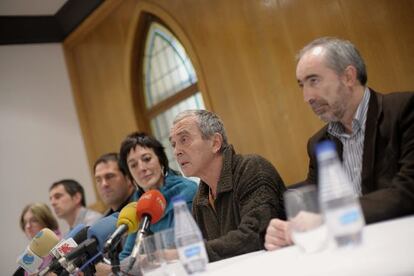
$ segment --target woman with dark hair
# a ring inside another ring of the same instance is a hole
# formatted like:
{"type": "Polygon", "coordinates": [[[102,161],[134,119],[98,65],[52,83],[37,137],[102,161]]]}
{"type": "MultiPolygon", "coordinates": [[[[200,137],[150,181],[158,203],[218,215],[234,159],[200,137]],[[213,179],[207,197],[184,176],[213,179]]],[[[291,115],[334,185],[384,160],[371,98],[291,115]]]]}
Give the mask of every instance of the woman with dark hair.
{"type": "MultiPolygon", "coordinates": [[[[163,217],[156,223],[151,225],[150,229],[153,233],[173,227],[174,215],[173,205],[171,199],[175,196],[179,195],[185,199],[190,211],[192,207],[192,202],[197,190],[197,185],[195,182],[183,177],[177,172],[169,168],[168,160],[163,147],[160,142],[153,137],[142,132],[134,132],[126,137],[121,146],[120,153],[120,166],[126,171],[138,188],[137,194],[137,198],[147,191],[153,189],[157,189],[162,193],[166,200],[167,204],[163,217]]],[[[128,235],[123,251],[120,253],[120,259],[124,259],[131,254],[136,238],[136,233],[128,235]]]]}

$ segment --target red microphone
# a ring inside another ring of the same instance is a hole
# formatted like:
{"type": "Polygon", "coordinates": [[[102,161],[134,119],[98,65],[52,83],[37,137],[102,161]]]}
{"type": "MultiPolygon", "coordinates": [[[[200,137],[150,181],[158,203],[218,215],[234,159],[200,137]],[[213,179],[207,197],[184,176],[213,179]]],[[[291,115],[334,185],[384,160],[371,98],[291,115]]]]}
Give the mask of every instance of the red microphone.
{"type": "Polygon", "coordinates": [[[166,205],[166,201],[164,197],[160,191],[156,190],[149,190],[142,195],[137,202],[136,213],[137,211],[137,217],[140,221],[140,226],[136,238],[135,245],[132,251],[129,265],[127,271],[129,271],[132,267],[138,254],[139,249],[143,238],[148,232],[150,225],[158,222],[162,217],[164,213],[166,205]]]}
{"type": "Polygon", "coordinates": [[[142,195],[138,200],[136,210],[138,218],[141,218],[141,222],[146,217],[151,221],[148,221],[152,224],[157,223],[161,218],[163,216],[166,205],[166,201],[162,193],[158,190],[149,190],[142,195]]]}

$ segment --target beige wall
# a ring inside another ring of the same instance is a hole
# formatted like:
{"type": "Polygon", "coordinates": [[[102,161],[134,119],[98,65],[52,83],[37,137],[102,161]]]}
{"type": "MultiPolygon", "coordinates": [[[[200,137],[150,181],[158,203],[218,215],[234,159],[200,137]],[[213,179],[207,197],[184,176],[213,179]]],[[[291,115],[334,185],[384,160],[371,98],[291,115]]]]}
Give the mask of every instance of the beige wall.
{"type": "Polygon", "coordinates": [[[164,0],[142,1],[135,0],[113,1],[108,0],[66,40],[64,44],[79,115],[90,162],[103,152],[117,150],[122,139],[127,133],[137,129],[147,129],[147,122],[143,116],[141,98],[136,94],[140,85],[136,67],[143,25],[143,12],[152,12],[164,21],[180,39],[190,55],[200,80],[199,84],[208,107],[223,118],[231,141],[240,153],[259,153],[272,161],[288,184],[303,180],[307,170],[306,141],[322,124],[305,104],[295,79],[295,54],[305,44],[316,37],[329,35],[349,39],[355,43],[367,61],[369,86],[384,92],[398,90],[414,90],[414,1],[404,0],[312,0],[243,0],[203,0],[164,0]]]}
{"type": "MultiPolygon", "coordinates": [[[[40,202],[49,203],[49,187],[56,181],[66,178],[74,178],[84,186],[87,204],[96,202],[92,180],[90,176],[87,160],[87,156],[83,142],[64,58],[62,45],[57,43],[41,44],[7,45],[0,46],[0,204],[2,222],[0,240],[0,275],[12,275],[17,268],[16,259],[24,250],[29,242],[19,226],[19,218],[25,205],[32,202],[40,202]]],[[[66,233],[69,227],[65,221],[59,220],[61,233],[66,233]]]]}

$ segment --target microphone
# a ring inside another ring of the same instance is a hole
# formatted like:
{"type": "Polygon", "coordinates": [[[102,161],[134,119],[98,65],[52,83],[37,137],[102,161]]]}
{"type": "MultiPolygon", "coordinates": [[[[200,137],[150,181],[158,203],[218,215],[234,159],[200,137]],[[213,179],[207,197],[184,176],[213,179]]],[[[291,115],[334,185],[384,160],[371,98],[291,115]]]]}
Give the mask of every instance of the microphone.
{"type": "Polygon", "coordinates": [[[81,243],[87,239],[87,232],[90,227],[82,224],[79,224],[68,233],[65,236],[50,252],[54,256],[47,267],[46,267],[39,272],[39,276],[43,276],[50,272],[55,272],[58,276],[62,272],[63,268],[59,262],[60,258],[66,255],[77,247],[81,243]]]}
{"type": "Polygon", "coordinates": [[[166,201],[162,193],[158,190],[149,190],[142,195],[139,199],[137,203],[137,208],[136,210],[137,216],[140,220],[140,226],[137,235],[134,247],[131,254],[132,258],[130,258],[129,265],[127,271],[130,271],[133,266],[138,255],[141,243],[143,238],[148,232],[150,225],[158,222],[161,218],[163,216],[166,205],[166,201]]]}
{"type": "Polygon", "coordinates": [[[109,251],[113,249],[119,242],[121,237],[128,231],[128,234],[136,232],[138,229],[138,222],[136,214],[136,210],[137,202],[131,202],[123,208],[120,212],[117,223],[117,228],[109,238],[106,242],[103,249],[104,253],[109,251]]]}
{"type": "Polygon", "coordinates": [[[85,263],[85,256],[89,259],[93,257],[103,250],[104,244],[108,238],[116,229],[116,224],[119,213],[115,213],[110,216],[105,217],[100,219],[93,225],[88,229],[87,234],[87,239],[82,242],[79,246],[65,256],[59,259],[60,265],[65,268],[66,272],[73,273],[77,267],[85,263]]]}
{"type": "Polygon", "coordinates": [[[52,248],[59,242],[59,239],[53,231],[47,228],[44,228],[35,235],[26,249],[23,253],[18,259],[17,263],[25,270],[30,274],[36,273],[41,265],[43,261],[43,257],[47,256],[52,248]]]}
{"type": "Polygon", "coordinates": [[[84,224],[79,224],[75,227],[65,235],[61,241],[51,250],[51,254],[57,259],[65,255],[75,248],[79,244],[72,238],[76,235],[82,230],[85,232],[85,236],[86,235],[85,226],[84,224]]]}

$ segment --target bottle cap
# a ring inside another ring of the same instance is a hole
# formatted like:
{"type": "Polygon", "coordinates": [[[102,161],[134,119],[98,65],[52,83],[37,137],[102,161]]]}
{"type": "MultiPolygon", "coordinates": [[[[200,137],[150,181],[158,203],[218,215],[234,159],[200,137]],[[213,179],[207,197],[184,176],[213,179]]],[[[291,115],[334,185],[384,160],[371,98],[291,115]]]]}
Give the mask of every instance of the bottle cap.
{"type": "Polygon", "coordinates": [[[315,150],[317,155],[321,155],[320,154],[325,152],[332,151],[336,152],[336,147],[334,143],[330,140],[325,140],[321,142],[320,141],[317,145],[316,143],[315,150]]]}
{"type": "Polygon", "coordinates": [[[184,202],[185,202],[185,199],[183,195],[175,195],[177,196],[173,196],[171,200],[172,200],[173,204],[175,203],[184,202]]]}

